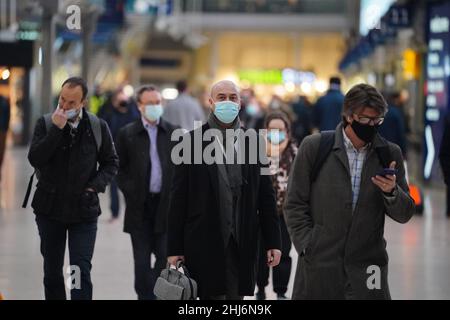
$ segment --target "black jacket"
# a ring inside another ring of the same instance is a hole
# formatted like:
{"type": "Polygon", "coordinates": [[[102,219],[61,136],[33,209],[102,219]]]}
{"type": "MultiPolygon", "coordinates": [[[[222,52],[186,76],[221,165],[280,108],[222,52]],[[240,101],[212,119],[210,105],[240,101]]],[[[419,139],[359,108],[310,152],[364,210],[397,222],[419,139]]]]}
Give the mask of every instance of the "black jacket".
{"type": "Polygon", "coordinates": [[[449,187],[450,183],[450,117],[448,117],[446,121],[446,123],[444,133],[441,144],[440,153],[439,158],[442,169],[445,182],[449,187]]]}
{"type": "Polygon", "coordinates": [[[40,172],[39,179],[32,203],[35,214],[45,215],[65,223],[72,223],[95,220],[101,212],[97,194],[85,193],[86,188],[92,188],[97,192],[104,192],[107,185],[116,174],[118,170],[118,159],[107,124],[101,119],[102,144],[98,153],[95,139],[88,118],[83,108],[84,113],[73,139],[71,136],[69,123],[62,130],[53,124],[48,133],[43,116],[37,121],[28,156],[30,164],[40,172]]]}
{"type": "MultiPolygon", "coordinates": [[[[149,191],[149,185],[151,168],[150,153],[150,139],[141,119],[139,119],[129,124],[121,129],[118,134],[117,141],[117,149],[120,160],[120,167],[117,179],[120,188],[124,194],[126,202],[126,207],[124,227],[124,231],[130,234],[143,224],[146,197],[149,191]]],[[[177,128],[168,122],[161,119],[158,126],[157,143],[158,154],[160,159],[162,174],[162,183],[161,196],[158,210],[156,214],[154,232],[159,233],[165,232],[167,227],[167,213],[169,202],[170,184],[172,176],[173,166],[171,160],[171,151],[172,147],[171,136],[173,131],[177,128]]]]}
{"type": "MultiPolygon", "coordinates": [[[[171,188],[171,206],[169,212],[168,239],[168,256],[185,255],[186,264],[193,278],[198,281],[200,296],[212,296],[225,294],[226,289],[225,268],[225,249],[221,231],[220,220],[218,176],[218,166],[214,164],[209,165],[205,163],[195,164],[192,155],[195,148],[193,143],[191,153],[188,157],[193,164],[180,164],[175,166],[173,181],[171,188]]],[[[253,295],[255,283],[255,265],[257,254],[257,247],[258,231],[261,230],[264,241],[265,249],[281,249],[281,240],[278,216],[276,212],[276,203],[275,194],[270,176],[261,174],[261,165],[259,161],[255,164],[248,164],[249,145],[248,140],[245,146],[247,161],[242,166],[242,185],[239,221],[238,249],[239,253],[239,295],[253,295]]],[[[206,123],[203,127],[190,132],[188,136],[192,142],[198,129],[202,134],[211,127],[206,123]]],[[[202,152],[212,142],[202,142],[202,152]]]]}

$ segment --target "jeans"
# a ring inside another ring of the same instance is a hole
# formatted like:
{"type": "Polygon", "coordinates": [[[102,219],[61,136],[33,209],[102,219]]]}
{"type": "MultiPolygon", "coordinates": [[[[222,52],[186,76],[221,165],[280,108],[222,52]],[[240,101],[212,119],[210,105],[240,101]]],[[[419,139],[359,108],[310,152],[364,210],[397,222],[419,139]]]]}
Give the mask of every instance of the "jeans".
{"type": "Polygon", "coordinates": [[[66,245],[66,239],[68,234],[69,257],[71,270],[66,273],[72,277],[71,300],[92,300],[92,284],[90,274],[92,267],[91,261],[93,256],[97,230],[97,221],[72,224],[67,224],[39,215],[36,218],[37,224],[41,241],[40,247],[41,253],[44,259],[44,278],[45,296],[46,300],[66,300],[65,283],[63,273],[64,258],[66,245]]]}
{"type": "Polygon", "coordinates": [[[146,215],[144,218],[144,222],[140,228],[131,232],[131,238],[133,249],[135,280],[135,289],[139,300],[156,300],[153,291],[156,281],[162,270],[166,267],[167,259],[167,241],[166,234],[158,233],[153,233],[154,222],[154,218],[159,205],[159,196],[152,196],[148,195],[146,202],[146,215]],[[151,266],[151,256],[152,252],[156,256],[156,261],[153,269],[151,266]]]}

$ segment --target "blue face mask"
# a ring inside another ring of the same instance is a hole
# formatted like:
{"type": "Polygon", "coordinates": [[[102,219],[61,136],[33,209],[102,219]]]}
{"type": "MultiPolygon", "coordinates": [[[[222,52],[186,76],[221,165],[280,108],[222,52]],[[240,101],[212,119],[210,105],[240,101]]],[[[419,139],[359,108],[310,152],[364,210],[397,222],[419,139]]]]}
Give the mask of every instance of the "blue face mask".
{"type": "Polygon", "coordinates": [[[157,105],[146,105],[145,108],[145,116],[148,120],[153,122],[159,120],[163,113],[163,108],[161,104],[157,105]]]}
{"type": "Polygon", "coordinates": [[[257,106],[251,104],[246,106],[245,110],[248,115],[253,116],[257,114],[259,110],[257,106]]]}
{"type": "Polygon", "coordinates": [[[224,101],[216,103],[215,102],[215,107],[214,114],[217,118],[217,119],[223,123],[228,124],[232,123],[236,118],[239,112],[239,106],[238,104],[231,101],[224,101]]]}
{"type": "Polygon", "coordinates": [[[68,120],[72,120],[76,118],[80,113],[80,110],[75,109],[72,109],[65,111],[66,117],[67,115],[68,120]]]}
{"type": "Polygon", "coordinates": [[[283,143],[286,139],[286,133],[282,131],[276,130],[272,130],[268,132],[267,137],[270,143],[276,145],[283,143]]]}

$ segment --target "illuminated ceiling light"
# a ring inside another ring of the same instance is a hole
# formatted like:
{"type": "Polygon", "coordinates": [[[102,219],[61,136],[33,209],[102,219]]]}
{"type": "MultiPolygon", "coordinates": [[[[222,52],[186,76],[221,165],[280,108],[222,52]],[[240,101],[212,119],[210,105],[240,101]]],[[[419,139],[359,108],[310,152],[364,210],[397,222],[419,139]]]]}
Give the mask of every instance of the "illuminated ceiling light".
{"type": "Polygon", "coordinates": [[[307,95],[311,94],[312,90],[312,85],[310,83],[304,82],[303,82],[300,87],[302,92],[307,95]]]}
{"type": "Polygon", "coordinates": [[[43,59],[42,51],[42,47],[39,47],[38,61],[39,65],[42,65],[42,57],[43,59]]]}
{"type": "Polygon", "coordinates": [[[389,74],[387,76],[386,74],[385,81],[385,85],[388,87],[393,87],[395,85],[396,81],[395,77],[393,76],[395,75],[389,74]]]}
{"type": "Polygon", "coordinates": [[[10,75],[10,71],[7,69],[6,69],[2,71],[1,76],[2,80],[6,80],[9,79],[10,75]]]}
{"type": "Polygon", "coordinates": [[[327,84],[326,82],[322,80],[319,80],[315,82],[315,88],[317,92],[321,93],[325,93],[327,90],[328,89],[327,84]]]}
{"type": "Polygon", "coordinates": [[[287,92],[291,93],[295,92],[295,84],[293,82],[289,82],[285,84],[285,88],[287,92]]]}
{"type": "Polygon", "coordinates": [[[176,98],[177,98],[178,94],[178,90],[174,88],[167,88],[163,90],[162,91],[162,97],[166,100],[172,100],[176,98]]]}
{"type": "Polygon", "coordinates": [[[281,85],[278,85],[274,87],[274,93],[279,96],[284,96],[286,92],[286,91],[285,87],[281,85]]]}
{"type": "Polygon", "coordinates": [[[134,10],[139,14],[144,14],[148,12],[150,4],[145,0],[137,0],[134,5],[134,10]]]}
{"type": "Polygon", "coordinates": [[[369,73],[367,77],[367,82],[369,85],[376,86],[376,84],[377,78],[375,73],[369,73]]]}
{"type": "Polygon", "coordinates": [[[131,85],[127,85],[125,86],[124,86],[123,90],[124,94],[128,97],[132,97],[134,94],[134,89],[131,85]]]}
{"type": "Polygon", "coordinates": [[[225,75],[224,80],[226,80],[234,82],[235,84],[239,84],[239,78],[235,75],[237,74],[232,73],[228,73],[230,74],[225,75]]]}

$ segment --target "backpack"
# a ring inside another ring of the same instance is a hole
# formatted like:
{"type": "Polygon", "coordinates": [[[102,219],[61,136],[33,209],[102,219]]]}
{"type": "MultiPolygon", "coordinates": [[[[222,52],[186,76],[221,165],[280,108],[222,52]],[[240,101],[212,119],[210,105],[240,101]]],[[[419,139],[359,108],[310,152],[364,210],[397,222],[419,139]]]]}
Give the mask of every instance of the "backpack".
{"type": "MultiPolygon", "coordinates": [[[[89,120],[94,137],[97,149],[99,153],[102,143],[101,124],[99,118],[93,114],[89,112],[85,111],[85,113],[89,120]]],[[[35,169],[33,173],[30,178],[29,182],[25,196],[22,206],[22,208],[27,208],[28,200],[30,195],[34,177],[35,175],[39,181],[40,175],[39,169],[35,169]]],[[[48,132],[52,125],[52,114],[48,113],[43,116],[45,124],[46,130],[48,132]]]]}
{"type": "MultiPolygon", "coordinates": [[[[320,142],[318,151],[316,155],[313,167],[310,176],[311,185],[315,182],[320,172],[321,168],[327,159],[332,150],[334,144],[335,136],[335,131],[323,131],[321,134],[320,142]]],[[[379,137],[384,143],[384,145],[377,147],[375,150],[379,159],[381,164],[384,168],[388,168],[392,160],[391,153],[388,145],[386,140],[380,136],[379,137]]]]}

